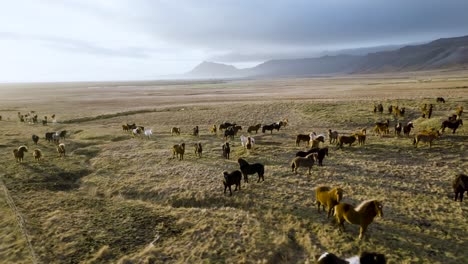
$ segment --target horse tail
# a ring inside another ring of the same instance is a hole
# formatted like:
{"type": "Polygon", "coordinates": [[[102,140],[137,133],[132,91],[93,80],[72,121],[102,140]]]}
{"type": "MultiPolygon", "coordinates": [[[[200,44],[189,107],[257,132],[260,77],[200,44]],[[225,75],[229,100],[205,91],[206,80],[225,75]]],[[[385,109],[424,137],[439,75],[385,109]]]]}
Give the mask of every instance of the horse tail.
{"type": "Polygon", "coordinates": [[[291,166],[293,172],[295,168],[295,162],[293,162],[295,161],[291,162],[291,166]]]}

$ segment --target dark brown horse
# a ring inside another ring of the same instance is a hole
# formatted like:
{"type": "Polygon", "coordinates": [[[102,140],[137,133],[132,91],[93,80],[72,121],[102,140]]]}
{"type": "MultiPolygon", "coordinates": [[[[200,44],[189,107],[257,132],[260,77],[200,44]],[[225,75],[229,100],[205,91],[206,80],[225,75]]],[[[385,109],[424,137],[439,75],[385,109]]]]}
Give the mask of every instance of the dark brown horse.
{"type": "Polygon", "coordinates": [[[255,131],[257,135],[259,129],[260,129],[262,125],[260,124],[256,124],[258,125],[250,126],[249,125],[247,132],[250,133],[254,131],[255,131]]]}
{"type": "Polygon", "coordinates": [[[351,205],[346,203],[341,203],[335,206],[335,213],[336,219],[340,227],[344,230],[344,220],[351,224],[360,225],[360,232],[359,239],[362,239],[367,228],[372,222],[375,216],[383,217],[382,205],[380,201],[374,200],[368,200],[363,202],[355,208],[351,205]]]}
{"type": "Polygon", "coordinates": [[[456,178],[453,180],[452,185],[455,195],[455,196],[454,200],[457,201],[459,194],[460,196],[460,202],[464,201],[463,200],[463,196],[464,192],[468,191],[468,176],[463,174],[458,174],[456,178]]]}
{"type": "Polygon", "coordinates": [[[463,125],[463,123],[461,119],[456,119],[456,121],[451,121],[447,120],[443,121],[441,127],[443,133],[447,127],[451,129],[452,129],[453,133],[454,134],[459,126],[463,125]]]}
{"type": "Polygon", "coordinates": [[[310,140],[310,136],[305,134],[298,134],[296,137],[296,146],[300,146],[299,145],[301,141],[305,141],[307,145],[308,145],[308,144],[310,140]]]}

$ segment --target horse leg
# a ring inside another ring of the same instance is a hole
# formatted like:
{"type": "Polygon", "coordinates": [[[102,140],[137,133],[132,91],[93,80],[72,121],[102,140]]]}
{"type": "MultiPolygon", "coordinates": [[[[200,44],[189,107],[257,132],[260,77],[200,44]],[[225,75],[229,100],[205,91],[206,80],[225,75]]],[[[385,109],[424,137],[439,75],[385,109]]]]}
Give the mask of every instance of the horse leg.
{"type": "Polygon", "coordinates": [[[232,194],[231,185],[229,185],[230,196],[232,196],[232,194]]]}
{"type": "Polygon", "coordinates": [[[364,225],[360,227],[360,233],[359,237],[360,241],[362,239],[367,228],[367,225],[364,225]]]}
{"type": "Polygon", "coordinates": [[[456,190],[455,194],[454,201],[457,201],[458,196],[458,192],[456,190]]]}
{"type": "Polygon", "coordinates": [[[334,208],[330,206],[328,209],[328,211],[327,220],[329,218],[333,209],[334,208]]]}
{"type": "Polygon", "coordinates": [[[465,191],[462,191],[460,194],[460,202],[464,201],[463,200],[463,195],[465,191]]]}
{"type": "Polygon", "coordinates": [[[248,183],[248,175],[246,174],[244,174],[244,182],[248,183]]]}
{"type": "Polygon", "coordinates": [[[345,232],[344,221],[344,219],[338,219],[339,230],[343,232],[345,232]]]}

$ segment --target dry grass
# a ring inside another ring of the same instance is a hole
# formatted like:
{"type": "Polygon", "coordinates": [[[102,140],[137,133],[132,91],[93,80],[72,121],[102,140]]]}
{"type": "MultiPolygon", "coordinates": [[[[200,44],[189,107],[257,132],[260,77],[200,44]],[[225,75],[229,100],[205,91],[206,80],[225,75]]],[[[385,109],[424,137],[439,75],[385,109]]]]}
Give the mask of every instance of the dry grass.
{"type": "MultiPolygon", "coordinates": [[[[326,133],[328,128],[344,133],[351,133],[365,127],[370,131],[375,121],[390,119],[390,123],[414,121],[416,131],[438,127],[457,105],[467,106],[466,73],[455,72],[431,73],[431,82],[425,75],[361,76],[346,78],[296,79],[255,81],[180,83],[106,84],[100,84],[103,88],[88,88],[78,84],[72,89],[58,85],[43,88],[35,100],[27,85],[17,92],[4,87],[0,88],[0,113],[4,119],[0,124],[1,177],[25,224],[34,251],[40,263],[201,263],[295,263],[312,262],[314,255],[329,251],[346,257],[364,249],[386,254],[389,263],[462,263],[468,259],[466,238],[468,234],[467,203],[454,202],[450,182],[457,172],[467,173],[466,146],[468,131],[464,125],[454,134],[446,133],[430,148],[425,143],[414,149],[410,138],[388,135],[383,137],[368,135],[365,146],[345,146],[340,150],[330,145],[330,156],[325,158],[323,167],[314,167],[311,177],[302,172],[295,176],[289,165],[296,151],[305,149],[294,146],[297,133],[326,133]],[[383,199],[384,217],[375,219],[363,241],[357,240],[358,226],[346,225],[347,231],[340,234],[334,220],[327,220],[325,213],[317,213],[314,203],[314,188],[319,185],[340,186],[344,191],[344,202],[356,204],[365,199],[383,199]],[[221,158],[223,137],[209,134],[210,125],[231,121],[243,126],[242,134],[247,134],[246,128],[257,123],[268,124],[287,117],[291,125],[277,132],[255,135],[255,150],[245,151],[237,138],[232,142],[231,160],[221,158]],[[231,197],[223,194],[222,171],[238,169],[237,157],[266,164],[265,182],[255,183],[256,175],[231,197]],[[16,164],[11,150],[22,144],[32,146],[31,134],[41,135],[39,146],[45,158],[37,164],[28,151],[24,164],[16,164]],[[40,116],[56,114],[60,124],[46,126],[17,123],[16,112],[36,110],[40,116]],[[67,129],[71,135],[66,139],[67,157],[60,160],[54,146],[43,139],[44,132],[67,129]],[[403,118],[374,114],[372,110],[374,102],[405,106],[408,114],[403,118]],[[152,139],[134,138],[120,129],[124,122],[135,123],[154,130],[152,139]],[[419,106],[425,103],[435,103],[436,96],[445,96],[447,104],[437,104],[431,120],[420,118],[419,106]],[[183,162],[172,158],[171,146],[183,142],[187,143],[183,162]],[[198,159],[193,152],[193,142],[203,143],[203,157],[198,159]],[[181,136],[171,136],[170,128],[181,126],[181,136]],[[189,135],[195,125],[200,126],[200,138],[189,135]]],[[[15,215],[2,192],[0,199],[0,249],[0,259],[7,263],[30,263],[31,255],[15,215]]]]}

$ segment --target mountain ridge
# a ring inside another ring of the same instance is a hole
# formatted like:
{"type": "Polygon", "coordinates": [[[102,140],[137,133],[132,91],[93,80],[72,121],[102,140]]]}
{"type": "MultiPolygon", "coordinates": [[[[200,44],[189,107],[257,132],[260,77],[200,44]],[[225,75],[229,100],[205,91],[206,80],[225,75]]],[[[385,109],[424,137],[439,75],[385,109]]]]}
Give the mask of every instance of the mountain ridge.
{"type": "Polygon", "coordinates": [[[413,45],[409,45],[393,50],[375,52],[364,55],[351,55],[345,54],[331,55],[327,55],[316,58],[284,59],[270,60],[264,62],[252,68],[238,69],[231,65],[205,61],[198,65],[191,71],[185,75],[186,77],[207,78],[233,78],[258,77],[324,75],[357,74],[410,71],[429,70],[454,67],[468,67],[468,35],[466,36],[447,38],[440,38],[425,44],[413,45]]]}

